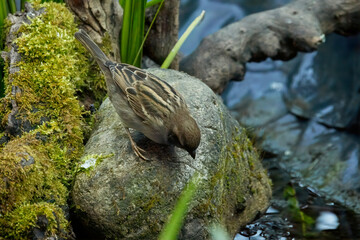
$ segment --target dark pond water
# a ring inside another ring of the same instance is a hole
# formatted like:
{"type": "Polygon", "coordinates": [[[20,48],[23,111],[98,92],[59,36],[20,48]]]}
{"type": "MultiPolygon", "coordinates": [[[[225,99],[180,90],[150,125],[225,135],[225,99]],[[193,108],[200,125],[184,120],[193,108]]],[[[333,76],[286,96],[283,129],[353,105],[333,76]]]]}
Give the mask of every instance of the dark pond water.
{"type": "Polygon", "coordinates": [[[301,180],[292,178],[271,159],[265,159],[263,163],[265,167],[269,170],[270,176],[273,182],[273,197],[271,206],[263,216],[239,231],[234,240],[257,240],[280,239],[310,239],[327,240],[350,239],[360,239],[360,215],[356,214],[352,211],[345,208],[333,202],[325,200],[325,198],[319,195],[312,189],[301,184],[301,180]]]}
{"type": "MultiPolygon", "coordinates": [[[[276,159],[266,155],[263,164],[268,170],[273,182],[273,197],[271,205],[266,214],[244,228],[236,235],[235,240],[242,240],[249,239],[253,240],[274,239],[360,239],[360,215],[332,201],[327,200],[327,196],[322,196],[313,189],[304,185],[301,179],[291,177],[278,163],[276,159]]],[[[198,45],[203,38],[232,22],[239,20],[245,16],[254,13],[278,7],[289,2],[288,0],[274,0],[270,1],[250,0],[227,0],[223,1],[217,0],[181,0],[180,17],[180,35],[195,17],[199,15],[202,10],[206,11],[205,19],[185,43],[181,50],[186,55],[190,54],[198,45]]],[[[316,52],[307,54],[300,54],[297,58],[286,63],[268,60],[261,63],[253,63],[247,64],[247,72],[244,81],[231,83],[223,96],[225,104],[231,108],[247,95],[251,95],[255,99],[265,91],[271,89],[281,92],[286,86],[286,80],[291,74],[303,77],[308,77],[311,83],[313,71],[311,63],[316,57],[316,52]],[[293,66],[301,64],[296,73],[292,72],[293,66]]],[[[340,36],[330,36],[327,45],[332,44],[332,47],[341,48],[346,52],[349,45],[359,44],[360,38],[355,37],[341,41],[340,36]]],[[[334,117],[333,124],[340,127],[343,119],[334,117]]],[[[313,130],[315,133],[325,128],[322,124],[316,124],[313,130]]],[[[355,159],[349,169],[358,169],[358,160],[355,159]]],[[[329,109],[325,108],[315,116],[320,118],[322,113],[327,114],[329,109]]],[[[344,61],[345,55],[336,56],[337,61],[344,61]]],[[[307,91],[304,96],[311,96],[307,91]]],[[[296,113],[296,107],[291,110],[296,113]]],[[[311,141],[310,134],[307,141],[311,141]]],[[[321,76],[324,78],[332,76],[321,76]]],[[[343,68],[343,72],[348,70],[343,68]]],[[[338,107],[344,109],[344,106],[338,107]]]]}

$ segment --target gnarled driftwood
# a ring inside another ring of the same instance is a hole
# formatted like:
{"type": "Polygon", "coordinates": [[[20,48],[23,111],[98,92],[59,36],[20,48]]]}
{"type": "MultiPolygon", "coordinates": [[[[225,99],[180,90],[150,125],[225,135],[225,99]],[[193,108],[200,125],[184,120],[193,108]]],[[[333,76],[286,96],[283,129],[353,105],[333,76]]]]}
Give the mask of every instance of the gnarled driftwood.
{"type": "Polygon", "coordinates": [[[330,33],[335,32],[344,35],[349,35],[354,34],[360,31],[360,0],[329,0],[323,1],[303,0],[299,0],[290,3],[280,8],[259,13],[248,16],[238,22],[232,24],[205,38],[197,49],[189,56],[182,60],[180,69],[188,73],[201,79],[217,93],[222,92],[229,80],[241,80],[244,76],[246,62],[255,61],[261,61],[269,57],[273,59],[288,60],[296,56],[298,51],[307,52],[314,51],[324,40],[324,35],[330,33]]]}

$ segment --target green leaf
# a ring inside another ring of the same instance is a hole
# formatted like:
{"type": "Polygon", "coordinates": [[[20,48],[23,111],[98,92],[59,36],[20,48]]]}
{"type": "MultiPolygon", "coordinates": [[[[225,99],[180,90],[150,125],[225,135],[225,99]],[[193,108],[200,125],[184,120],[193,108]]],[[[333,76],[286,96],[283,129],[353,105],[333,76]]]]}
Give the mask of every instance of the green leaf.
{"type": "Polygon", "coordinates": [[[24,10],[25,2],[28,0],[21,0],[21,10],[24,10]]]}
{"type": "Polygon", "coordinates": [[[127,0],[119,0],[120,7],[121,6],[124,10],[125,6],[125,1],[127,0]]]}
{"type": "Polygon", "coordinates": [[[205,12],[206,11],[202,11],[200,15],[196,18],[194,20],[186,30],[175,45],[161,66],[161,68],[168,68],[178,52],[180,48],[190,34],[194,29],[201,21],[204,18],[205,12]]]}
{"type": "Polygon", "coordinates": [[[9,10],[12,14],[16,12],[16,5],[15,0],[8,0],[9,10]]]}
{"type": "Polygon", "coordinates": [[[194,194],[200,183],[200,175],[197,173],[195,173],[190,181],[185,188],[181,194],[180,198],[178,200],[170,218],[170,219],[165,225],[159,237],[159,240],[172,240],[176,239],[183,224],[185,216],[186,216],[189,205],[194,194]]]}
{"type": "Polygon", "coordinates": [[[164,1],[162,0],[150,0],[152,1],[148,1],[146,4],[146,8],[147,8],[160,3],[164,1]]]}
{"type": "Polygon", "coordinates": [[[3,26],[4,19],[6,18],[8,13],[9,13],[9,10],[8,5],[6,0],[1,0],[0,3],[0,25],[3,26]]]}
{"type": "Polygon", "coordinates": [[[123,1],[124,6],[123,23],[121,33],[121,44],[120,42],[121,60],[122,62],[132,64],[138,67],[141,67],[141,57],[136,58],[137,52],[141,50],[140,57],[142,52],[142,48],[141,48],[144,37],[145,15],[145,10],[146,0],[126,0],[125,3],[123,1]]]}
{"type": "Polygon", "coordinates": [[[147,38],[154,23],[160,11],[164,1],[165,0],[161,0],[161,2],[150,25],[146,34],[139,49],[137,53],[134,61],[136,62],[138,58],[142,52],[143,46],[147,38]]]}

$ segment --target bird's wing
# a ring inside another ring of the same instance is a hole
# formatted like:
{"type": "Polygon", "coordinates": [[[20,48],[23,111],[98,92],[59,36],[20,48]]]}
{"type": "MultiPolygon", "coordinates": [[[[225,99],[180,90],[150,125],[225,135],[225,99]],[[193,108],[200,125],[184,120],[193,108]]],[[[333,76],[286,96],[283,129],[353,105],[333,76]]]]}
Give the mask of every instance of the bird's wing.
{"type": "Polygon", "coordinates": [[[170,85],[156,76],[150,73],[146,73],[147,75],[144,81],[144,85],[145,85],[153,89],[163,100],[167,102],[174,108],[182,108],[185,104],[185,102],[181,95],[170,85]]]}
{"type": "Polygon", "coordinates": [[[154,120],[158,121],[169,117],[171,113],[176,111],[176,109],[186,106],[185,102],[179,93],[167,83],[163,81],[156,76],[136,67],[125,64],[108,63],[108,66],[116,83],[122,90],[127,97],[129,104],[135,113],[146,122],[154,122],[154,120]]]}
{"type": "Polygon", "coordinates": [[[143,121],[147,119],[147,118],[144,111],[138,98],[137,92],[134,87],[129,87],[127,88],[126,89],[126,94],[128,102],[130,106],[135,113],[135,114],[139,116],[143,121]]]}
{"type": "Polygon", "coordinates": [[[169,117],[174,110],[174,107],[161,97],[162,96],[152,88],[142,82],[138,82],[134,85],[137,93],[138,99],[142,107],[142,109],[146,117],[151,121],[156,118],[157,119],[164,119],[169,117]]]}
{"type": "Polygon", "coordinates": [[[134,84],[138,81],[142,81],[142,76],[136,73],[137,70],[142,70],[137,68],[130,65],[114,63],[110,61],[106,62],[106,65],[109,69],[112,75],[112,77],[116,84],[120,87],[124,94],[126,94],[126,89],[129,87],[134,87],[134,84]]]}
{"type": "Polygon", "coordinates": [[[166,102],[152,89],[148,86],[142,82],[136,82],[133,87],[128,87],[126,90],[126,94],[128,102],[134,112],[146,123],[153,124],[157,122],[162,121],[169,116],[174,109],[166,102]]]}

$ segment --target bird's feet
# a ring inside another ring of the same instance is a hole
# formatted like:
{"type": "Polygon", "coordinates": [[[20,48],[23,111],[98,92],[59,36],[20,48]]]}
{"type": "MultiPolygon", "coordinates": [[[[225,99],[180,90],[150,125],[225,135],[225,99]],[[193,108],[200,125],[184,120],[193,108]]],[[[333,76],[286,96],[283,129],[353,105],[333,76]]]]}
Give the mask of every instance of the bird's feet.
{"type": "Polygon", "coordinates": [[[125,128],[126,131],[129,137],[132,147],[133,150],[136,155],[140,158],[146,161],[150,161],[151,160],[147,158],[142,154],[146,152],[145,150],[137,146],[135,142],[132,138],[132,137],[128,128],[125,128]]]}
{"type": "Polygon", "coordinates": [[[132,143],[132,147],[134,151],[135,154],[140,158],[146,161],[147,161],[151,160],[147,158],[141,153],[145,153],[145,150],[137,146],[135,142],[131,141],[132,143]]]}

